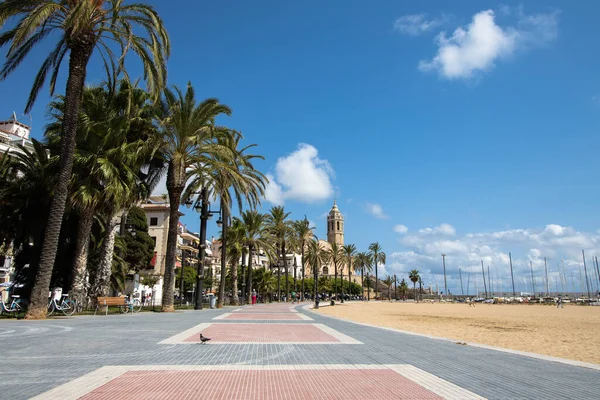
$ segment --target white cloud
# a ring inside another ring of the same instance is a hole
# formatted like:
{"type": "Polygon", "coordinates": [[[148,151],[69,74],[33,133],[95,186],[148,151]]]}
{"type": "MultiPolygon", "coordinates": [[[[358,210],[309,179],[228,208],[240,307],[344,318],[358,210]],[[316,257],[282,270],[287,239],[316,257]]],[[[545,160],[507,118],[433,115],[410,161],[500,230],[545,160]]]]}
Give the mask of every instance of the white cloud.
{"type": "Polygon", "coordinates": [[[546,14],[525,15],[519,7],[517,15],[516,27],[502,27],[496,23],[494,11],[490,10],[482,11],[474,15],[470,24],[465,27],[458,27],[451,36],[447,37],[446,32],[441,32],[437,37],[438,52],[433,59],[420,61],[419,69],[423,71],[437,71],[441,77],[448,79],[471,79],[475,74],[487,71],[493,68],[497,61],[511,57],[517,50],[544,45],[555,39],[557,35],[558,17],[558,11],[546,14]]]}
{"type": "Polygon", "coordinates": [[[530,229],[515,229],[493,232],[478,232],[450,237],[441,232],[451,233],[451,229],[425,228],[397,239],[404,249],[389,255],[386,271],[408,280],[408,272],[413,269],[419,270],[425,285],[438,283],[441,291],[444,283],[441,253],[446,254],[446,269],[449,291],[456,294],[461,293],[459,271],[460,267],[463,279],[463,290],[466,291],[467,279],[470,279],[469,288],[471,294],[475,293],[475,285],[483,292],[481,261],[483,261],[487,281],[488,265],[491,273],[490,281],[496,292],[512,293],[512,284],[509,261],[509,253],[511,251],[516,291],[532,291],[530,260],[533,266],[536,292],[545,291],[545,269],[548,268],[548,282],[550,291],[587,291],[579,269],[583,270],[582,249],[586,252],[591,289],[596,290],[598,281],[590,267],[593,256],[600,255],[600,232],[581,232],[572,227],[550,224],[542,228],[530,229]]]}
{"type": "Polygon", "coordinates": [[[456,232],[455,228],[451,225],[446,223],[445,223],[433,228],[425,228],[418,230],[419,234],[428,235],[440,235],[453,236],[457,233],[456,232]]]}
{"type": "Polygon", "coordinates": [[[278,158],[275,168],[275,174],[268,174],[269,182],[265,195],[266,200],[274,204],[281,205],[287,200],[291,199],[307,203],[312,203],[328,199],[334,194],[331,180],[335,175],[333,170],[327,160],[323,160],[318,157],[318,150],[310,144],[299,143],[297,150],[284,157],[278,158]]]}
{"type": "Polygon", "coordinates": [[[394,231],[397,233],[402,234],[406,234],[408,231],[408,227],[405,227],[407,226],[400,224],[398,224],[394,226],[394,231]]]}
{"type": "Polygon", "coordinates": [[[387,219],[388,217],[384,212],[382,206],[378,204],[372,203],[368,203],[368,202],[364,204],[364,206],[365,210],[372,215],[379,219],[387,219]]]}
{"type": "Polygon", "coordinates": [[[431,30],[445,23],[448,19],[445,15],[439,18],[429,19],[426,18],[426,14],[414,14],[412,15],[407,15],[397,18],[394,24],[394,30],[412,36],[416,36],[431,30]]]}

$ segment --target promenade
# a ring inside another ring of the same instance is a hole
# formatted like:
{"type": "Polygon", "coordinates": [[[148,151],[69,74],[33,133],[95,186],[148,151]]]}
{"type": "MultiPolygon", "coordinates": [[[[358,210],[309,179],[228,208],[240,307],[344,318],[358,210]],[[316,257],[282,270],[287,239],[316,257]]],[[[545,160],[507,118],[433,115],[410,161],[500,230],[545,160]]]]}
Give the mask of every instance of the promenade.
{"type": "Polygon", "coordinates": [[[43,321],[0,320],[0,338],[3,342],[0,399],[195,399],[396,399],[468,399],[534,399],[597,399],[600,370],[576,366],[360,325],[323,316],[299,306],[272,304],[213,310],[60,318],[43,321]],[[206,346],[199,343],[200,332],[212,339],[206,346]]]}

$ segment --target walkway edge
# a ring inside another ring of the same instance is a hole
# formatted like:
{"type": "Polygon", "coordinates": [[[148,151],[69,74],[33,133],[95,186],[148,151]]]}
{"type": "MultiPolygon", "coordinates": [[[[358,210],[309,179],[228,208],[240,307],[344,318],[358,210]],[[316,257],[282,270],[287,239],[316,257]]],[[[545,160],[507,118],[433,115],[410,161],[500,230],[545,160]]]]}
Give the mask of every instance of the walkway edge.
{"type": "MultiPolygon", "coordinates": [[[[516,350],[492,346],[483,344],[467,342],[460,342],[470,346],[475,347],[533,358],[548,361],[560,363],[568,365],[582,367],[600,371],[600,365],[591,363],[550,356],[535,353],[516,350]]],[[[305,310],[323,317],[330,318],[359,325],[410,335],[422,337],[454,343],[458,342],[460,340],[407,331],[395,328],[385,327],[366,323],[358,322],[339,317],[337,317],[321,314],[312,310],[312,303],[301,307],[305,310]]]]}

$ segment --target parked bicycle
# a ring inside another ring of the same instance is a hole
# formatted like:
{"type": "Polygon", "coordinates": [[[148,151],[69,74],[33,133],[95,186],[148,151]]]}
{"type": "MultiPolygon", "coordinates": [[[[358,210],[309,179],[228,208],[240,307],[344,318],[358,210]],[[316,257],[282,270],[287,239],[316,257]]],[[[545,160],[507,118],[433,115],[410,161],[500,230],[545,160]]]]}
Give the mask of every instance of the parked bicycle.
{"type": "Polygon", "coordinates": [[[121,307],[121,312],[124,313],[128,313],[129,311],[133,312],[131,313],[140,312],[142,308],[142,303],[139,297],[138,293],[134,293],[134,295],[133,296],[129,295],[126,296],[126,304],[122,306],[121,307]]]}
{"type": "Polygon", "coordinates": [[[47,315],[50,316],[54,313],[60,311],[66,316],[72,316],[75,312],[77,308],[77,301],[68,298],[68,294],[62,294],[62,289],[56,288],[53,292],[49,292],[49,298],[47,315]]]}
{"type": "Polygon", "coordinates": [[[0,316],[3,312],[5,313],[14,315],[18,318],[24,316],[27,310],[28,305],[28,301],[24,299],[21,299],[19,295],[11,295],[11,302],[7,305],[4,301],[2,296],[2,292],[10,289],[14,287],[21,287],[24,285],[15,285],[13,282],[8,284],[4,284],[3,288],[0,288],[0,316]]]}

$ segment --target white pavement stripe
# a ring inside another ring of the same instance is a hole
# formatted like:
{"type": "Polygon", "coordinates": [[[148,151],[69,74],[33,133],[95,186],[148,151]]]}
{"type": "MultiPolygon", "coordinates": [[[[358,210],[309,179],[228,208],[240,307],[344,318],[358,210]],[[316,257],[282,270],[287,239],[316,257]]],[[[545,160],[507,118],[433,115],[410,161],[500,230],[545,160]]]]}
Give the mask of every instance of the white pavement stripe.
{"type": "Polygon", "coordinates": [[[229,316],[233,314],[231,313],[225,313],[223,314],[222,314],[213,318],[213,320],[218,320],[225,319],[229,316]]]}
{"type": "Polygon", "coordinates": [[[32,398],[29,400],[76,400],[118,377],[132,368],[125,366],[106,366],[73,380],[67,383],[32,398]]]}
{"type": "Polygon", "coordinates": [[[159,344],[177,344],[188,343],[184,341],[193,335],[199,333],[213,324],[211,323],[202,323],[187,330],[175,335],[168,338],[158,343],[159,344]]]}
{"type": "Polygon", "coordinates": [[[448,400],[485,400],[485,398],[454,384],[413,366],[411,365],[388,365],[388,367],[412,381],[420,385],[434,393],[448,400]]]}
{"type": "Polygon", "coordinates": [[[320,329],[329,335],[334,337],[339,340],[342,344],[363,344],[363,343],[334,329],[327,326],[323,324],[312,324],[316,327],[320,329]]]}

